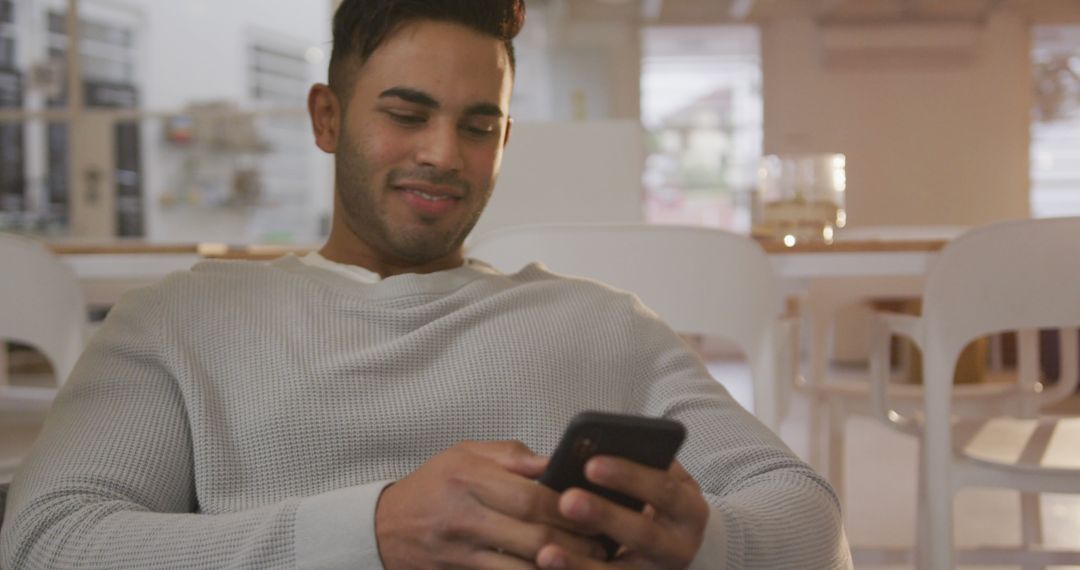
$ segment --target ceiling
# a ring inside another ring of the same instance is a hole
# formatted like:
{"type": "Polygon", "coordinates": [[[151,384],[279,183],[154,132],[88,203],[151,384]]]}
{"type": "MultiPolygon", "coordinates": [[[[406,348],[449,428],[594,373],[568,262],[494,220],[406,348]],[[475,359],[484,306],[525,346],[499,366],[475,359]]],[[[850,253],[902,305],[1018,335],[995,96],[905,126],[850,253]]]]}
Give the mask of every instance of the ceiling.
{"type": "Polygon", "coordinates": [[[902,21],[934,22],[983,21],[996,11],[1006,10],[1021,14],[1035,23],[1080,23],[1080,0],[536,0],[557,4],[566,17],[577,20],[602,19],[635,19],[652,24],[710,24],[766,21],[777,18],[805,16],[824,22],[881,23],[902,21]]]}

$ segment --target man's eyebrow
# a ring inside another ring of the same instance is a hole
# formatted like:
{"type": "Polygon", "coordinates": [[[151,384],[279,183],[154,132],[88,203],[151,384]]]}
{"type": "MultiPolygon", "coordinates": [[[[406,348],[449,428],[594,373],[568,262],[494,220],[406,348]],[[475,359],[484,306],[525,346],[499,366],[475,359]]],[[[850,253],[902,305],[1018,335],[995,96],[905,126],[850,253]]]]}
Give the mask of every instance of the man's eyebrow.
{"type": "Polygon", "coordinates": [[[438,109],[440,106],[439,102],[423,91],[405,87],[395,87],[386,90],[379,94],[379,98],[398,98],[410,103],[416,104],[433,109],[438,109]]]}
{"type": "MultiPolygon", "coordinates": [[[[430,95],[422,91],[416,89],[405,87],[394,87],[381,92],[378,98],[397,98],[410,103],[416,104],[433,109],[439,109],[441,106],[439,102],[430,95]]],[[[473,115],[488,116],[500,118],[504,116],[502,109],[497,105],[493,103],[476,103],[466,108],[465,115],[473,115]]]]}
{"type": "Polygon", "coordinates": [[[488,116],[501,118],[505,115],[502,110],[498,105],[491,103],[476,103],[466,108],[465,115],[473,116],[475,115],[488,116]]]}

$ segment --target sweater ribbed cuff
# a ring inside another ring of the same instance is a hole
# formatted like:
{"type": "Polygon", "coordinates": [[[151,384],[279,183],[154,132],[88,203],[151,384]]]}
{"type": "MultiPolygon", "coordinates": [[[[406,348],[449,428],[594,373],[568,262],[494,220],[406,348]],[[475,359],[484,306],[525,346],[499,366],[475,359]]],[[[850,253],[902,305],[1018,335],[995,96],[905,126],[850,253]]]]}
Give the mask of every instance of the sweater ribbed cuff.
{"type": "Polygon", "coordinates": [[[382,570],[375,530],[375,511],[382,490],[393,481],[383,481],[333,491],[303,499],[297,509],[294,534],[296,565],[299,570],[315,569],[324,570],[352,570],[358,568],[382,570]]]}
{"type": "Polygon", "coordinates": [[[722,511],[714,507],[710,507],[709,517],[704,532],[703,542],[691,564],[687,570],[721,570],[726,567],[727,553],[727,531],[722,511]]]}

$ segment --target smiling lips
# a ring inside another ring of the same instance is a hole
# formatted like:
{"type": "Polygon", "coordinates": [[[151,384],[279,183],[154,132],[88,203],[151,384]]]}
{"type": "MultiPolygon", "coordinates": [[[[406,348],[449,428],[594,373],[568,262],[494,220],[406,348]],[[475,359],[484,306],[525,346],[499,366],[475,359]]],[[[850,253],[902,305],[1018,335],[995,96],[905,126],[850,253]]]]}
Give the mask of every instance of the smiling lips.
{"type": "Polygon", "coordinates": [[[440,216],[452,209],[463,197],[460,191],[450,186],[435,185],[423,183],[405,183],[394,186],[394,190],[399,192],[405,202],[411,206],[418,213],[424,216],[440,216]]]}

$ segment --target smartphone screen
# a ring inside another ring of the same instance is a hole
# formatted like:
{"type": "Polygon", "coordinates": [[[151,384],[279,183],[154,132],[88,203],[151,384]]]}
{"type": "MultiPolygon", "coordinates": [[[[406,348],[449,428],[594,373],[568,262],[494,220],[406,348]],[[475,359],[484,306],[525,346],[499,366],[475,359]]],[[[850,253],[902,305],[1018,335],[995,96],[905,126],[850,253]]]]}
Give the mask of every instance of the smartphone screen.
{"type": "MultiPolygon", "coordinates": [[[[598,495],[629,509],[639,511],[645,506],[637,499],[591,483],[585,478],[584,467],[590,458],[599,455],[618,456],[656,469],[668,469],[685,437],[685,428],[681,423],[671,420],[639,416],[584,411],[572,420],[539,481],[557,492],[576,487],[598,495]]],[[[607,536],[599,537],[611,559],[619,546],[607,536]]]]}

